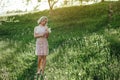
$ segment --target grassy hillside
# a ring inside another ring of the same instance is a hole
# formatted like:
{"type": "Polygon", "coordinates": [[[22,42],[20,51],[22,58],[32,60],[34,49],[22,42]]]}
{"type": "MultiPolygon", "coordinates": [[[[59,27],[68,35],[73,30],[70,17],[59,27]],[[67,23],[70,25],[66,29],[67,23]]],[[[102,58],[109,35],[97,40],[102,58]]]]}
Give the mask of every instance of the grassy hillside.
{"type": "Polygon", "coordinates": [[[34,13],[24,15],[20,15],[7,17],[2,17],[0,18],[1,20],[5,20],[1,22],[0,29],[0,80],[33,80],[36,72],[37,66],[37,56],[35,56],[35,40],[33,36],[33,30],[37,23],[36,21],[43,15],[48,16],[49,20],[48,26],[52,28],[52,32],[48,40],[49,42],[49,46],[50,52],[47,58],[47,63],[45,72],[46,78],[46,80],[119,80],[120,78],[120,43],[120,6],[120,2],[112,2],[113,4],[113,9],[114,13],[112,21],[108,24],[108,6],[110,2],[103,2],[105,3],[100,3],[91,5],[83,6],[78,6],[65,8],[55,9],[54,11],[54,15],[49,16],[48,11],[46,11],[34,13]]]}

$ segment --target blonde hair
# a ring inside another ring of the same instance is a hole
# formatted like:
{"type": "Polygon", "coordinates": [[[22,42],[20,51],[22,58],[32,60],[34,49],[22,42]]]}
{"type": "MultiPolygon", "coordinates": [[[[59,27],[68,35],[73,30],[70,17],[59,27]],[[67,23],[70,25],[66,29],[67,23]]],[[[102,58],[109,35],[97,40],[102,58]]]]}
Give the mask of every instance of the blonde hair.
{"type": "MultiPolygon", "coordinates": [[[[46,19],[47,19],[48,22],[48,18],[45,16],[43,16],[39,18],[37,22],[39,24],[46,19]]],[[[46,24],[47,24],[47,23],[46,22],[46,24]]]]}

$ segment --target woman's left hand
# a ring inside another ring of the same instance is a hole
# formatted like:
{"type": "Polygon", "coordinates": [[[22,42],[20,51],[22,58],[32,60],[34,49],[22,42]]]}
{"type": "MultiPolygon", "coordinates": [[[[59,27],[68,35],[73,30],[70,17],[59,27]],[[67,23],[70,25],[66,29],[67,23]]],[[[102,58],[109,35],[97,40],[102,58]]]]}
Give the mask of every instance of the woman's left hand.
{"type": "Polygon", "coordinates": [[[47,39],[49,37],[49,33],[45,33],[44,37],[45,36],[47,39]]]}

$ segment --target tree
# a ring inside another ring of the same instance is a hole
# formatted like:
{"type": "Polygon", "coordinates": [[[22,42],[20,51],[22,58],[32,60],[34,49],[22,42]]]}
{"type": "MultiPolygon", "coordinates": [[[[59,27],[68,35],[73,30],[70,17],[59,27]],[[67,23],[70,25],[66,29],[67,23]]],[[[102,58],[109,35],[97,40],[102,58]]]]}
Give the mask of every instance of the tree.
{"type": "Polygon", "coordinates": [[[74,1],[73,3],[73,0],[69,0],[70,4],[68,5],[73,5],[74,1]]]}
{"type": "Polygon", "coordinates": [[[57,0],[48,0],[48,2],[50,10],[50,14],[52,14],[54,5],[59,1],[57,0]]]}
{"type": "Polygon", "coordinates": [[[101,2],[104,2],[106,0],[101,0],[101,2]]]}
{"type": "Polygon", "coordinates": [[[79,0],[82,6],[82,4],[83,0],[79,0]]]}
{"type": "Polygon", "coordinates": [[[79,1],[82,6],[83,1],[88,2],[91,0],[79,0],[79,1]]]}
{"type": "MultiPolygon", "coordinates": [[[[36,0],[37,2],[36,6],[32,7],[35,9],[33,10],[38,10],[38,8],[40,5],[41,0],[36,0]]],[[[26,3],[26,6],[30,5],[34,0],[25,0],[22,2],[26,3]]],[[[27,9],[26,10],[27,12],[27,9]]]]}
{"type": "Polygon", "coordinates": [[[111,2],[109,5],[109,9],[108,14],[109,21],[110,23],[113,17],[113,6],[111,2]]]}
{"type": "Polygon", "coordinates": [[[64,5],[67,5],[68,4],[68,0],[64,0],[64,5]]]}

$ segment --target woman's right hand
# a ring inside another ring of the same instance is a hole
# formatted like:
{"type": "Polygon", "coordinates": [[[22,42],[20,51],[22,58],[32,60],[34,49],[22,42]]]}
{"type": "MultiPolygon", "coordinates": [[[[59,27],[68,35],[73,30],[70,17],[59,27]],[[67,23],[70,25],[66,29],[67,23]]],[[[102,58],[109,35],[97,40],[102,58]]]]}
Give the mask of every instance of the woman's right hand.
{"type": "Polygon", "coordinates": [[[44,35],[47,39],[49,35],[49,32],[47,30],[44,35]]]}
{"type": "Polygon", "coordinates": [[[46,29],[45,34],[50,32],[47,30],[46,29]]]}

